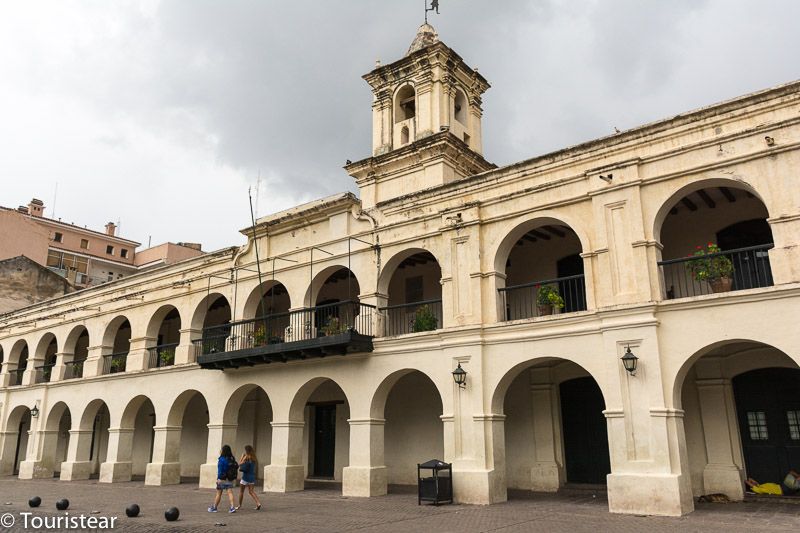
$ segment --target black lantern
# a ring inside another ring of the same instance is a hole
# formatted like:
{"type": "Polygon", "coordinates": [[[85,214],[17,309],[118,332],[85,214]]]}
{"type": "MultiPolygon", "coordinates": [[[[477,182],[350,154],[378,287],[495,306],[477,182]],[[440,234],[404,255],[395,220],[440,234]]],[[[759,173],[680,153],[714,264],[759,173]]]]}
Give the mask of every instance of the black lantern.
{"type": "Polygon", "coordinates": [[[38,417],[39,413],[39,410],[38,405],[34,405],[30,412],[31,417],[35,418],[38,417]]]}
{"type": "Polygon", "coordinates": [[[621,358],[623,365],[625,369],[631,376],[635,376],[636,371],[638,362],[638,357],[633,354],[629,346],[628,346],[625,353],[621,358]]]}
{"type": "Polygon", "coordinates": [[[457,367],[452,373],[455,382],[459,388],[465,388],[466,382],[467,373],[461,366],[459,362],[457,367]]]}

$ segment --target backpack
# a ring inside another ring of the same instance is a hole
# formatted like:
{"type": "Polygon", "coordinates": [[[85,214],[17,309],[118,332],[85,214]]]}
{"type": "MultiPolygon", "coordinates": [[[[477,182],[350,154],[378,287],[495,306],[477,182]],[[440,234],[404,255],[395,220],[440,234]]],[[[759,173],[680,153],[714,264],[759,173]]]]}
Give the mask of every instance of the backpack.
{"type": "Polygon", "coordinates": [[[227,459],[228,465],[227,463],[226,478],[229,481],[235,481],[238,475],[239,465],[234,457],[228,457],[227,459]]]}

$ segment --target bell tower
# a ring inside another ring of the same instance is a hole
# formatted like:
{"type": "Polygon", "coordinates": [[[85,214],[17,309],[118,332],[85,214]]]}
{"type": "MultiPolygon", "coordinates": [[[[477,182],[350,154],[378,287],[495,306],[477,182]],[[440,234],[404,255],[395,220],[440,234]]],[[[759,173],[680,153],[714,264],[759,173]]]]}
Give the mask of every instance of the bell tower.
{"type": "Polygon", "coordinates": [[[373,92],[373,129],[372,156],[344,167],[359,185],[363,207],[369,207],[404,195],[443,184],[496,167],[482,158],[481,97],[490,85],[476,70],[467,66],[458,54],[439,40],[436,30],[426,22],[419,29],[405,56],[399,60],[384,66],[379,65],[364,77],[373,92]]]}

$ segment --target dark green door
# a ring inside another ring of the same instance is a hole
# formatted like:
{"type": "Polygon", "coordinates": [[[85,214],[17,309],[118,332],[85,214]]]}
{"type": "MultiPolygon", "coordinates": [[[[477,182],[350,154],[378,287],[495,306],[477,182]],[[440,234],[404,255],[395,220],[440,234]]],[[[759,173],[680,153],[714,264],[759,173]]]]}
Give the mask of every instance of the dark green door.
{"type": "Polygon", "coordinates": [[[316,405],[315,408],[314,462],[313,477],[326,477],[330,478],[334,477],[335,445],[335,434],[336,404],[316,405]]]}
{"type": "Polygon", "coordinates": [[[602,392],[593,378],[585,377],[566,381],[560,384],[561,413],[565,456],[567,483],[606,484],[606,475],[610,473],[610,463],[606,420],[602,412],[605,408],[602,392]]]}
{"type": "Polygon", "coordinates": [[[761,483],[769,482],[780,483],[791,468],[797,470],[800,463],[800,369],[768,368],[744,373],[732,379],[747,476],[761,483]]]}

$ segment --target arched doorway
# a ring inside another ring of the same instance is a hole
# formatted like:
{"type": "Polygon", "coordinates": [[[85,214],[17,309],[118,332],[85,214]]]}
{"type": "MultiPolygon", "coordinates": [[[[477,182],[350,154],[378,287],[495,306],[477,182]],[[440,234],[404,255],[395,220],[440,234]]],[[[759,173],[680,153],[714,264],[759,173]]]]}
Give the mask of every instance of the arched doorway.
{"type": "Polygon", "coordinates": [[[387,306],[380,310],[384,313],[385,325],[385,334],[389,336],[435,330],[443,327],[441,272],[441,268],[437,260],[429,251],[414,249],[399,254],[388,261],[383,273],[379,291],[388,294],[387,306]]]}
{"type": "Polygon", "coordinates": [[[587,300],[581,240],[572,228],[557,219],[541,218],[526,222],[516,227],[504,240],[498,250],[495,262],[497,271],[505,274],[505,286],[499,289],[504,320],[513,320],[547,315],[555,313],[566,313],[587,310],[587,300]]]}
{"type": "Polygon", "coordinates": [[[768,222],[769,214],[764,202],[752,192],[736,182],[712,180],[693,184],[675,193],[662,209],[655,230],[655,235],[663,247],[659,264],[663,286],[663,294],[666,299],[690,297],[706,294],[771,286],[773,282],[769,259],[769,251],[773,246],[772,232],[768,222]]]}
{"type": "Polygon", "coordinates": [[[37,468],[36,477],[48,477],[54,475],[60,475],[62,463],[66,461],[70,438],[70,432],[72,424],[70,411],[66,404],[58,401],[50,410],[45,423],[46,432],[43,436],[41,464],[37,468]]]}
{"type": "Polygon", "coordinates": [[[48,333],[43,336],[38,345],[34,357],[36,363],[35,370],[36,374],[35,379],[35,383],[46,383],[51,380],[53,368],[55,367],[58,348],[57,340],[53,333],[48,333]]]}
{"type": "Polygon", "coordinates": [[[197,307],[193,315],[191,324],[194,331],[201,331],[199,335],[194,333],[193,343],[195,347],[195,355],[222,352],[226,351],[226,341],[230,335],[231,328],[230,323],[232,315],[231,307],[226,297],[216,292],[204,297],[197,307]]]}
{"type": "Polygon", "coordinates": [[[780,483],[791,467],[796,470],[800,455],[800,427],[797,420],[800,409],[796,387],[800,386],[800,366],[784,353],[769,345],[748,340],[729,340],[711,345],[691,357],[685,364],[676,382],[676,395],[684,412],[684,424],[692,488],[694,495],[722,493],[733,499],[743,499],[746,487],[743,481],[750,476],[760,482],[780,483]]]}
{"type": "Polygon", "coordinates": [[[274,280],[264,282],[251,292],[247,299],[243,311],[244,321],[238,324],[237,334],[243,337],[239,341],[242,348],[254,347],[282,342],[287,328],[291,321],[289,311],[291,303],[288,291],[284,285],[274,280]]]}
{"type": "Polygon", "coordinates": [[[31,427],[31,418],[30,409],[26,406],[16,406],[10,413],[6,423],[5,430],[0,467],[0,473],[7,475],[18,475],[20,462],[27,460],[27,453],[29,434],[31,427]]]}
{"type": "Polygon", "coordinates": [[[580,366],[572,362],[559,359],[547,359],[515,369],[504,381],[508,383],[503,399],[507,488],[528,491],[554,492],[566,485],[605,485],[607,476],[610,472],[610,460],[607,427],[604,414],[605,404],[602,392],[594,378],[580,366]]]}
{"type": "Polygon", "coordinates": [[[167,417],[167,424],[163,427],[156,426],[153,450],[153,463],[148,468],[146,484],[163,485],[188,482],[197,483],[200,477],[201,466],[206,463],[208,447],[208,432],[209,416],[208,405],[204,396],[196,390],[188,390],[180,394],[174,402],[167,417]]]}
{"type": "Polygon", "coordinates": [[[90,342],[89,334],[87,328],[83,326],[77,326],[70,332],[64,344],[64,379],[82,378],[84,367],[85,362],[88,357],[88,350],[90,342]]]}
{"type": "Polygon", "coordinates": [[[366,307],[359,303],[360,285],[354,274],[346,267],[332,266],[324,269],[313,278],[306,295],[305,301],[314,303],[309,309],[292,314],[290,327],[287,331],[286,340],[291,341],[305,340],[316,337],[338,335],[352,329],[363,334],[371,334],[371,313],[366,311],[366,307]]]}
{"type": "Polygon", "coordinates": [[[257,478],[261,479],[264,473],[264,468],[270,464],[272,437],[272,406],[266,393],[261,387],[254,385],[245,385],[236,391],[229,400],[225,410],[224,423],[235,425],[235,436],[227,444],[231,445],[236,456],[242,453],[246,445],[251,445],[255,450],[257,458],[256,472],[257,478]]]}

